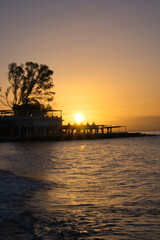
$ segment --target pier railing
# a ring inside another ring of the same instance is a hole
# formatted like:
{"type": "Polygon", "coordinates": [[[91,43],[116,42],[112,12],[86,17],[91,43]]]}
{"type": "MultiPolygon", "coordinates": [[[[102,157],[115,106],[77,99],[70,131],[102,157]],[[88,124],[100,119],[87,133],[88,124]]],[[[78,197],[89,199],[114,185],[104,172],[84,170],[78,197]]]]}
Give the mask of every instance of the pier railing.
{"type": "Polygon", "coordinates": [[[20,110],[16,111],[10,110],[0,110],[0,118],[7,118],[11,117],[14,118],[27,117],[25,118],[30,117],[30,118],[32,117],[49,118],[56,118],[54,117],[62,118],[62,110],[49,110],[45,112],[40,112],[36,110],[29,111],[25,110],[26,111],[20,110]]]}

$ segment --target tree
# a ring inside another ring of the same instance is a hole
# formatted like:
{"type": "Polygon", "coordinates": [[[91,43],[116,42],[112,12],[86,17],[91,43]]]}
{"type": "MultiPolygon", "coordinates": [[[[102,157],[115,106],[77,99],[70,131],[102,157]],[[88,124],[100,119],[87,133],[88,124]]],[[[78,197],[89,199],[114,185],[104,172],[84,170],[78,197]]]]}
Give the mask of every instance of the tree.
{"type": "MultiPolygon", "coordinates": [[[[16,63],[12,63],[8,65],[9,70],[8,75],[8,80],[10,84],[10,85],[6,90],[4,95],[0,94],[0,98],[1,102],[5,105],[7,105],[13,109],[21,109],[29,107],[29,108],[46,109],[50,109],[49,103],[54,99],[54,94],[56,93],[52,90],[54,86],[52,76],[53,75],[53,71],[49,69],[50,68],[46,65],[40,65],[36,63],[30,62],[26,62],[25,65],[17,65],[16,63]]],[[[1,88],[0,87],[0,92],[2,92],[1,88]]]]}

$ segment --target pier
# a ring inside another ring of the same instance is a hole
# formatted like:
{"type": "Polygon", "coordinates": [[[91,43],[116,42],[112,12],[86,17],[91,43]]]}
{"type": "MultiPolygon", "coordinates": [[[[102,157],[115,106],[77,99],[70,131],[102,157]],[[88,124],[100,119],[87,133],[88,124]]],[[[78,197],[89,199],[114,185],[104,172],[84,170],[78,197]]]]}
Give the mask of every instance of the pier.
{"type": "Polygon", "coordinates": [[[62,112],[61,110],[51,110],[46,112],[43,115],[36,111],[20,111],[4,110],[0,110],[0,141],[13,141],[42,140],[73,140],[94,139],[115,138],[120,137],[124,137],[139,136],[139,133],[133,134],[126,132],[126,126],[98,125],[93,122],[92,124],[86,123],[88,124],[76,124],[70,125],[72,124],[63,125],[62,112]]]}

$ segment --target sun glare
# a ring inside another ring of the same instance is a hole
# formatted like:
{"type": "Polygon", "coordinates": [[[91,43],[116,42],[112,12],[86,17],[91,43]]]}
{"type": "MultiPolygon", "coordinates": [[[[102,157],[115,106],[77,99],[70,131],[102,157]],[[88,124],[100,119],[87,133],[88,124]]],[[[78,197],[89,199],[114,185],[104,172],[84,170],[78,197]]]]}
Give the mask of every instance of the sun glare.
{"type": "Polygon", "coordinates": [[[82,114],[75,114],[75,120],[77,123],[81,123],[82,122],[84,118],[82,114]]]}

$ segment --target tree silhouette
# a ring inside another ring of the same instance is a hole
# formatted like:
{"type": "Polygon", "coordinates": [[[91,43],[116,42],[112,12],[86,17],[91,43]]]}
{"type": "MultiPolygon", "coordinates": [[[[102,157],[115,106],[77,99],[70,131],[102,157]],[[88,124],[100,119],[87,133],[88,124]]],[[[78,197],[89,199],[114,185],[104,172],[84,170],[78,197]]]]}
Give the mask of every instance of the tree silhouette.
{"type": "MultiPolygon", "coordinates": [[[[13,109],[13,110],[27,108],[27,106],[32,106],[32,108],[36,107],[40,109],[40,108],[44,110],[46,107],[46,109],[50,108],[49,106],[49,102],[51,102],[54,98],[54,94],[56,93],[52,91],[54,86],[52,77],[53,73],[53,71],[49,69],[50,68],[46,65],[39,64],[31,62],[26,62],[24,66],[22,64],[18,66],[16,63],[12,63],[8,65],[9,70],[8,75],[8,80],[10,84],[10,85],[6,90],[4,94],[5,95],[0,94],[0,98],[1,102],[5,105],[7,105],[13,109]]],[[[0,91],[2,94],[2,90],[0,87],[0,91]]]]}

